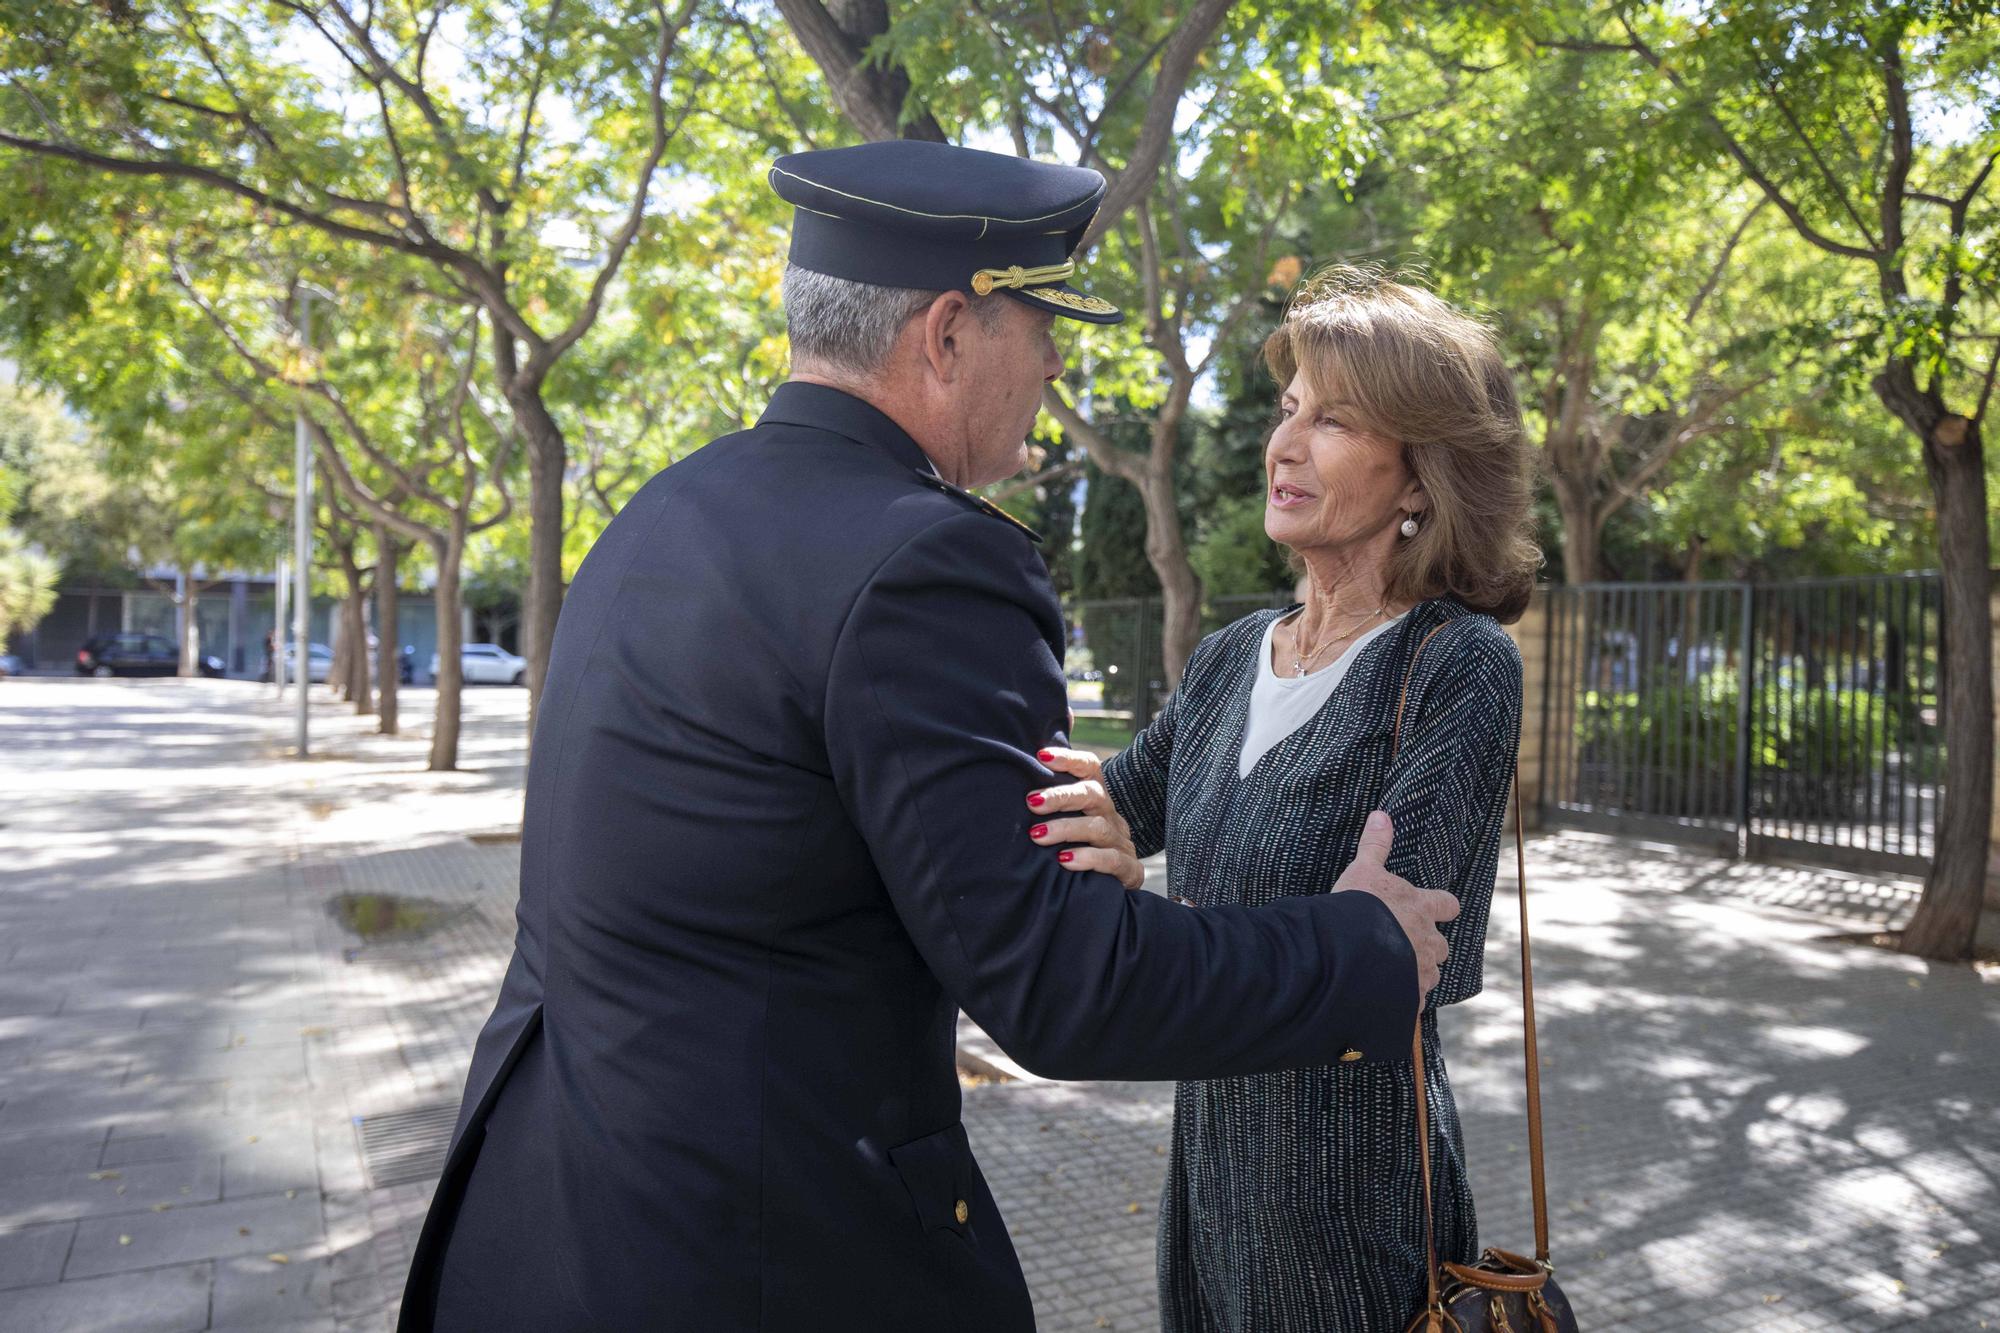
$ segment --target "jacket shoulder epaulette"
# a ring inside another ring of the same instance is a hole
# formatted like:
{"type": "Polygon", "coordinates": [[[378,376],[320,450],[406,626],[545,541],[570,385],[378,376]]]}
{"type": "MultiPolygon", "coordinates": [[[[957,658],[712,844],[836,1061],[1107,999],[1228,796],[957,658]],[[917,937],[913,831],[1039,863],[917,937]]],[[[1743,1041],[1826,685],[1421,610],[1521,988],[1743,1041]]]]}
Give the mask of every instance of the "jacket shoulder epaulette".
{"type": "Polygon", "coordinates": [[[1036,545],[1043,545],[1044,539],[1042,535],[1002,508],[983,498],[932,475],[918,474],[926,484],[962,500],[984,513],[1002,520],[1024,533],[1036,545]]]}

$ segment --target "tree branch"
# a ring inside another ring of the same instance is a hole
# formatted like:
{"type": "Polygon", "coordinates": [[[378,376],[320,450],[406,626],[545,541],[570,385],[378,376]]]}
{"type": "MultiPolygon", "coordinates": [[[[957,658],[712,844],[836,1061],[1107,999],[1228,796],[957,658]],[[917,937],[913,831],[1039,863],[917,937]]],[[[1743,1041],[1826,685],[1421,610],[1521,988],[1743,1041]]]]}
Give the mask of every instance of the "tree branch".
{"type": "Polygon", "coordinates": [[[1195,0],[1164,47],[1135,145],[1123,168],[1111,179],[1101,206],[1075,252],[1080,257],[1094,247],[1137,201],[1149,194],[1161,165],[1173,143],[1176,112],[1198,58],[1219,29],[1229,9],[1230,0],[1195,0]]]}
{"type": "Polygon", "coordinates": [[[1729,154],[1766,196],[1786,216],[1800,236],[1820,249],[1843,257],[1874,262],[1879,258],[1877,251],[1854,246],[1827,236],[1811,225],[1798,205],[1779,188],[1717,116],[1706,100],[1698,97],[1677,72],[1667,65],[1663,58],[1639,37],[1622,14],[1619,20],[1631,41],[1630,48],[1700,109],[1699,114],[1729,154]]]}
{"type": "Polygon", "coordinates": [[[1075,475],[1082,470],[1082,462],[1074,459],[1029,476],[1002,483],[984,492],[984,497],[993,503],[998,504],[1044,485],[1063,480],[1075,475]]]}
{"type": "Polygon", "coordinates": [[[838,23],[819,0],[776,0],[778,7],[804,49],[823,72],[836,105],[866,140],[881,141],[902,137],[947,143],[943,129],[927,110],[921,110],[904,125],[903,113],[910,94],[909,81],[900,69],[886,70],[864,60],[863,47],[881,32],[851,33],[838,23]]]}
{"type": "Polygon", "coordinates": [[[1062,396],[1056,385],[1045,386],[1043,397],[1044,408],[1054,417],[1066,435],[1080,443],[1100,469],[1139,485],[1147,474],[1145,457],[1116,446],[1093,425],[1084,419],[1062,396]]]}
{"type": "Polygon", "coordinates": [[[1718,286],[1737,246],[1754,221],[1757,215],[1768,202],[1768,198],[1760,196],[1757,201],[1747,212],[1725,243],[1715,265],[1690,304],[1685,321],[1690,325],[1694,324],[1703,308],[1718,286]]]}
{"type": "Polygon", "coordinates": [[[634,188],[626,220],[612,238],[606,259],[594,280],[587,299],[568,327],[533,352],[524,372],[537,381],[569,347],[575,344],[596,322],[606,292],[643,223],[652,179],[670,141],[679,131],[697,102],[692,94],[670,130],[667,126],[662,92],[668,65],[680,36],[693,15],[697,0],[684,0],[681,9],[670,19],[660,3],[652,6],[662,28],[647,96],[652,130],[652,142],[634,188]]]}
{"type": "Polygon", "coordinates": [[[1775,79],[1767,78],[1760,82],[1805,150],[1830,191],[1873,250],[1882,250],[1886,247],[1874,236],[1849,197],[1845,186],[1831,170],[1789,104],[1779,92],[1775,79]]]}

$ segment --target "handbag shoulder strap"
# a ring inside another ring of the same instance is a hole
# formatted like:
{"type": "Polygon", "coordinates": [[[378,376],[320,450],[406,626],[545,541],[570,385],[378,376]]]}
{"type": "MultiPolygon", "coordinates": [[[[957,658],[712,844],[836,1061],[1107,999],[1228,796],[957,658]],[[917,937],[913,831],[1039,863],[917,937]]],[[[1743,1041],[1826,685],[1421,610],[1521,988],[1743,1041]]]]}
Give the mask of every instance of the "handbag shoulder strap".
{"type": "MultiPolygon", "coordinates": [[[[1538,1059],[1528,923],[1522,802],[1518,762],[1513,773],[1514,828],[1517,859],[1517,892],[1520,906],[1526,1082],[1533,1212],[1537,1261],[1547,1267],[1550,1258],[1544,1167],[1538,1059]]],[[[1438,1266],[1434,1234],[1434,1202],[1429,1140],[1428,1101],[1420,1021],[1411,1038],[1424,1211],[1426,1253],[1427,1309],[1439,1308],[1438,1266]]],[[[1391,759],[1398,753],[1405,707],[1418,658],[1449,621],[1430,630],[1413,654],[1398,698],[1392,733],[1391,759]]]]}

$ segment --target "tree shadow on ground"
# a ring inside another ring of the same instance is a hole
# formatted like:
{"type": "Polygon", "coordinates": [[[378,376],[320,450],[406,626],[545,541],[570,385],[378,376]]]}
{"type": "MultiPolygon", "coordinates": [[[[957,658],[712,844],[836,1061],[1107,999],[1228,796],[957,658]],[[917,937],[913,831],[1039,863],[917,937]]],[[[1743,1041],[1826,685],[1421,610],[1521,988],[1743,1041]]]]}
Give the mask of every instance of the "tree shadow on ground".
{"type": "MultiPolygon", "coordinates": [[[[1838,1327],[1906,1327],[2000,1301],[2000,1263],[1991,1245],[2000,1228],[2000,1082],[1990,1057],[2000,1038],[2000,995],[1969,970],[1825,941],[1829,917],[1882,924],[1910,906],[1908,887],[1822,872],[1730,864],[1696,856],[1636,854],[1630,846],[1573,838],[1543,838],[1530,856],[1537,1002],[1556,1261],[1586,1321],[1660,1330],[1701,1327],[1725,1310],[1763,1311],[1753,1328],[1800,1327],[1838,1311],[1838,1327]]],[[[1485,1242],[1523,1251],[1532,1245],[1526,1186],[1515,897],[1505,884],[1494,907],[1486,993],[1444,1019],[1485,1242]]]]}

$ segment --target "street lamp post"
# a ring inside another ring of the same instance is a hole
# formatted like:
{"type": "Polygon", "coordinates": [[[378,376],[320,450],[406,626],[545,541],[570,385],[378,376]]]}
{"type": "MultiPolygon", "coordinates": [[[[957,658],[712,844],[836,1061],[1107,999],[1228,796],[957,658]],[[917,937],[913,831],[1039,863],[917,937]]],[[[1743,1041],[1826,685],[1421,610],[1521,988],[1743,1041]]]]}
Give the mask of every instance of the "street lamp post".
{"type": "Polygon", "coordinates": [[[296,755],[303,760],[309,753],[309,575],[312,537],[311,526],[313,477],[311,454],[303,405],[296,409],[295,434],[295,473],[293,631],[297,668],[296,755]]]}
{"type": "MultiPolygon", "coordinates": [[[[305,411],[302,402],[295,410],[295,467],[293,629],[297,683],[296,752],[299,759],[309,758],[310,610],[310,567],[312,543],[312,513],[313,463],[305,411]]],[[[295,326],[303,349],[308,353],[312,346],[312,299],[330,294],[303,282],[297,286],[295,326]]],[[[305,369],[305,358],[301,358],[301,370],[305,369]]]]}

